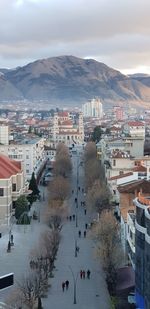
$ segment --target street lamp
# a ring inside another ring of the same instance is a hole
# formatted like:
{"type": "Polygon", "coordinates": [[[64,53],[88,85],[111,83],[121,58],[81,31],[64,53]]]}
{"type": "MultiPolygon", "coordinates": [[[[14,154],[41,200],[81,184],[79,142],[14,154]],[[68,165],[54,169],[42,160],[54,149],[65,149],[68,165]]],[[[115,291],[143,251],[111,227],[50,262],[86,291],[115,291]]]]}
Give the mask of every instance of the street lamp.
{"type": "Polygon", "coordinates": [[[71,266],[69,266],[69,268],[72,274],[73,280],[74,291],[73,300],[73,304],[77,304],[76,287],[77,287],[78,272],[76,275],[76,277],[73,271],[71,266]]]}
{"type": "Polygon", "coordinates": [[[77,244],[77,240],[75,238],[75,257],[77,257],[77,252],[78,248],[77,244]]]}

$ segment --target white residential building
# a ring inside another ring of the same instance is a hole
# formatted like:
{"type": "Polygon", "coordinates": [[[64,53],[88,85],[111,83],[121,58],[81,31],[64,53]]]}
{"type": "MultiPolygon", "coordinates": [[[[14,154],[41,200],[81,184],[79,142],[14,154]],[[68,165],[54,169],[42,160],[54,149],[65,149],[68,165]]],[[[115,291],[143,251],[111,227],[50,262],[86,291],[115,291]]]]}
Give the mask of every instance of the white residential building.
{"type": "Polygon", "coordinates": [[[145,138],[145,123],[138,121],[130,121],[128,122],[124,125],[124,129],[123,130],[125,134],[130,136],[133,137],[141,137],[145,138]]]}
{"type": "Polygon", "coordinates": [[[8,126],[6,125],[0,125],[0,144],[8,145],[9,141],[9,139],[8,126]]]}
{"type": "Polygon", "coordinates": [[[44,150],[44,139],[42,138],[29,137],[22,140],[15,144],[4,145],[0,145],[0,154],[2,154],[6,155],[11,159],[19,161],[22,161],[23,165],[24,172],[25,178],[26,180],[30,180],[33,172],[35,173],[35,177],[38,178],[39,174],[44,166],[46,162],[46,158],[44,150]]]}
{"type": "Polygon", "coordinates": [[[82,108],[83,116],[85,117],[102,118],[103,116],[103,107],[101,102],[100,99],[96,98],[94,99],[93,99],[89,101],[84,104],[83,104],[82,108]]]}

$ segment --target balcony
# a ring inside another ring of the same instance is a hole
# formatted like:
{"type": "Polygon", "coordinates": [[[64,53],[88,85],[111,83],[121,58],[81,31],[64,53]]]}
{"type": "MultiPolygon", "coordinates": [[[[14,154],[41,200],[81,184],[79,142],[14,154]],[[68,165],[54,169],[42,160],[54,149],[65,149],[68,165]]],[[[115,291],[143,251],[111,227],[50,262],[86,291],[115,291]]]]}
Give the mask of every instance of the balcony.
{"type": "Polygon", "coordinates": [[[21,188],[19,191],[12,191],[12,201],[16,201],[20,196],[22,192],[21,188]]]}

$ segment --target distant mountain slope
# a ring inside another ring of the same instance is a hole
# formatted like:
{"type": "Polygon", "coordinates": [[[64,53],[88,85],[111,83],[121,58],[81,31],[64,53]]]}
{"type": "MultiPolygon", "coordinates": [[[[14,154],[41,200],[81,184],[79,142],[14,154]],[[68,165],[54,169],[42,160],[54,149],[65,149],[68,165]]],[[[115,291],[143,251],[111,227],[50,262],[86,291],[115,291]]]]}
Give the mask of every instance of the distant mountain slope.
{"type": "MultiPolygon", "coordinates": [[[[11,100],[12,96],[18,98],[25,98],[31,100],[47,100],[51,102],[56,102],[60,104],[65,102],[74,103],[83,102],[96,96],[106,103],[117,103],[121,102],[123,103],[127,101],[138,105],[145,102],[150,102],[150,86],[145,84],[138,79],[128,76],[122,74],[118,71],[111,68],[104,64],[91,59],[83,59],[72,56],[60,56],[36,61],[25,66],[16,68],[15,70],[10,70],[0,69],[0,72],[4,73],[3,77],[8,84],[5,83],[5,90],[2,95],[0,90],[0,101],[4,99],[4,93],[7,92],[7,98],[11,100]],[[8,92],[6,90],[8,86],[8,92]]],[[[1,90],[1,81],[0,79],[0,88],[1,90]]]]}
{"type": "Polygon", "coordinates": [[[131,77],[131,78],[141,82],[143,84],[149,87],[150,87],[150,75],[146,74],[134,74],[129,76],[131,77]]]}

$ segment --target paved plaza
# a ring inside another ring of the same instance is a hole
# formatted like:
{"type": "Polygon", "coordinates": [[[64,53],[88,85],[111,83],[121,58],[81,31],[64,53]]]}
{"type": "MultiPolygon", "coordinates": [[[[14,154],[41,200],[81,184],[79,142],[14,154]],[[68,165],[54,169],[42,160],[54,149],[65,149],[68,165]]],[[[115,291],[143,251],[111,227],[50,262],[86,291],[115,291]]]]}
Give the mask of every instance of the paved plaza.
{"type": "MultiPolygon", "coordinates": [[[[74,192],[68,200],[69,210],[69,216],[76,215],[76,220],[66,220],[62,229],[61,234],[62,236],[55,264],[54,277],[50,279],[51,287],[48,292],[48,297],[42,299],[43,308],[46,309],[70,309],[74,308],[81,309],[107,309],[111,308],[110,303],[110,298],[107,289],[103,272],[97,257],[93,241],[88,230],[85,238],[82,233],[85,231],[85,223],[91,223],[91,214],[87,213],[85,216],[84,208],[81,204],[85,197],[82,191],[84,184],[83,169],[79,164],[81,159],[74,155],[72,159],[73,163],[72,187],[74,192]],[[80,270],[85,270],[86,272],[89,268],[91,272],[91,279],[80,279],[80,270]],[[68,280],[69,280],[69,286],[68,290],[62,291],[62,282],[68,280]],[[79,248],[79,251],[76,257],[75,250],[76,244],[79,248]],[[77,173],[78,175],[78,186],[80,186],[80,190],[77,194],[77,173]],[[74,291],[74,282],[73,277],[74,275],[76,290],[76,296],[74,291]],[[78,195],[78,208],[75,199],[78,195]],[[81,232],[81,237],[79,238],[78,233],[79,229],[81,232]],[[74,304],[74,295],[76,298],[76,304],[74,304]]],[[[9,234],[9,230],[5,229],[0,240],[0,255],[1,275],[11,272],[14,272],[15,276],[15,280],[17,280],[28,271],[29,267],[30,254],[31,248],[35,247],[41,232],[47,228],[43,222],[42,215],[46,202],[46,188],[41,187],[40,190],[44,190],[45,201],[36,202],[34,206],[39,212],[39,207],[40,205],[41,221],[32,221],[31,225],[26,227],[13,225],[12,229],[14,237],[14,246],[11,252],[7,254],[7,246],[9,234]]],[[[0,292],[0,301],[4,301],[5,297],[11,290],[11,288],[0,292]]]]}

